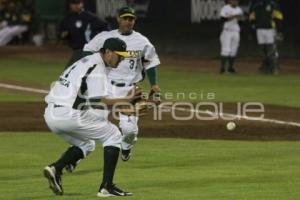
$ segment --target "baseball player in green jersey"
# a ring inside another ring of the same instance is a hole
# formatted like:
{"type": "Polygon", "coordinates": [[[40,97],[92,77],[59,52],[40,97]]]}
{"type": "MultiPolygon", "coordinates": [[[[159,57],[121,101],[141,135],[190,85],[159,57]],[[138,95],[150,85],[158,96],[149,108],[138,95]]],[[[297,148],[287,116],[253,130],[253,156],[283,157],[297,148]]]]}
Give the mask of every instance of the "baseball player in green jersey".
{"type": "Polygon", "coordinates": [[[279,5],[273,0],[260,0],[255,2],[254,2],[250,9],[249,19],[252,25],[252,27],[256,29],[257,42],[261,46],[264,53],[264,59],[260,68],[259,69],[261,73],[266,74],[274,74],[278,73],[279,68],[278,61],[279,56],[276,43],[276,38],[282,38],[277,36],[282,35],[281,31],[282,27],[281,26],[283,18],[283,15],[279,8],[279,5]]]}
{"type": "Polygon", "coordinates": [[[109,109],[118,103],[132,103],[142,94],[135,90],[133,95],[128,95],[123,98],[112,98],[108,97],[108,82],[106,72],[106,68],[116,68],[121,60],[130,55],[126,50],[126,45],[124,41],[118,38],[109,38],[104,41],[102,48],[97,52],[81,59],[65,70],[54,84],[49,93],[45,99],[47,105],[44,116],[46,122],[49,128],[61,138],[72,146],[56,161],[44,168],[44,175],[48,180],[50,188],[57,195],[63,195],[63,189],[61,179],[62,171],[67,165],[72,164],[85,157],[95,149],[95,142],[101,142],[103,146],[104,156],[103,178],[97,195],[98,197],[121,196],[127,196],[132,194],[120,189],[114,185],[113,180],[115,170],[121,146],[122,136],[118,128],[108,120],[109,109]]]}

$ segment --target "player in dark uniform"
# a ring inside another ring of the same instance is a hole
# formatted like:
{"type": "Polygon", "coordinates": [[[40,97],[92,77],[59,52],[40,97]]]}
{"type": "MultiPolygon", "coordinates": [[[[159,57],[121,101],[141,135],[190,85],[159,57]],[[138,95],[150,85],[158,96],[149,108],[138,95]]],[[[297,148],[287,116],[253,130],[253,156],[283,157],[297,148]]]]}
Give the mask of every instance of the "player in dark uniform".
{"type": "Polygon", "coordinates": [[[92,13],[84,10],[82,0],[69,0],[69,7],[70,11],[61,22],[59,30],[60,38],[68,40],[68,45],[73,49],[73,54],[66,66],[67,66],[75,60],[78,60],[78,54],[82,55],[81,51],[85,43],[91,40],[94,36],[103,31],[108,29],[108,24],[102,20],[92,13]]]}
{"type": "Polygon", "coordinates": [[[250,12],[249,19],[252,25],[252,27],[256,29],[257,43],[262,47],[264,54],[264,59],[260,68],[259,69],[261,73],[266,74],[274,74],[278,73],[279,66],[278,65],[278,58],[279,56],[276,43],[276,38],[282,38],[278,36],[282,36],[281,30],[282,28],[281,23],[283,19],[283,16],[281,12],[277,3],[273,0],[260,0],[254,2],[250,8],[250,12]]]}

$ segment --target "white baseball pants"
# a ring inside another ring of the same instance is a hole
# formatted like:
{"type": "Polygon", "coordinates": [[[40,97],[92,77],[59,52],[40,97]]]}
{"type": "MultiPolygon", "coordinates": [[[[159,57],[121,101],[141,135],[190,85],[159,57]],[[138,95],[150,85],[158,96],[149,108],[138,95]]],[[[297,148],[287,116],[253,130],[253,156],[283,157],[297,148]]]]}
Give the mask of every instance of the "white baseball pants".
{"type": "Polygon", "coordinates": [[[50,103],[45,110],[44,117],[47,124],[50,129],[59,136],[63,138],[67,142],[71,145],[79,147],[83,152],[85,157],[95,149],[95,141],[101,142],[105,146],[114,146],[120,148],[121,146],[121,134],[118,128],[113,124],[108,121],[107,118],[109,112],[106,110],[88,109],[90,110],[75,110],[69,107],[54,107],[54,104],[50,103]]]}
{"type": "Polygon", "coordinates": [[[235,57],[237,53],[240,41],[240,33],[237,31],[227,30],[223,30],[220,36],[221,48],[221,56],[228,57],[228,56],[233,57],[235,57]]]}
{"type": "Polygon", "coordinates": [[[257,41],[259,45],[266,44],[274,44],[275,40],[275,30],[273,29],[257,29],[256,32],[257,37],[257,41]]]}
{"type": "MultiPolygon", "coordinates": [[[[132,148],[133,144],[137,141],[138,129],[138,121],[139,117],[131,115],[131,116],[124,115],[120,113],[119,114],[119,126],[121,130],[122,134],[122,141],[121,145],[123,150],[127,150],[132,148]]],[[[130,86],[119,87],[112,84],[111,85],[111,81],[110,80],[108,85],[109,91],[109,97],[112,98],[123,98],[127,96],[130,90],[134,89],[134,85],[130,86]]]]}

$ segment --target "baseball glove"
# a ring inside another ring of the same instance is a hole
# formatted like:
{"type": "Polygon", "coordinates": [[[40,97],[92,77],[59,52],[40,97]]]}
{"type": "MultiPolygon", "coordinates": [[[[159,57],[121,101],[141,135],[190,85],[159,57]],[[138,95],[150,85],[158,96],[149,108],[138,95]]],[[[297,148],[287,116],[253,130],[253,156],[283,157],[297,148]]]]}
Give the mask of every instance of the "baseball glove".
{"type": "Polygon", "coordinates": [[[152,86],[151,90],[150,90],[148,98],[148,102],[154,103],[155,105],[159,105],[161,102],[161,90],[158,85],[153,85],[155,86],[152,86]]]}
{"type": "Polygon", "coordinates": [[[129,104],[122,105],[119,110],[122,114],[129,115],[133,115],[140,116],[146,114],[148,110],[148,105],[147,100],[143,94],[141,89],[139,86],[135,86],[135,88],[127,94],[131,97],[131,100],[129,104]]]}

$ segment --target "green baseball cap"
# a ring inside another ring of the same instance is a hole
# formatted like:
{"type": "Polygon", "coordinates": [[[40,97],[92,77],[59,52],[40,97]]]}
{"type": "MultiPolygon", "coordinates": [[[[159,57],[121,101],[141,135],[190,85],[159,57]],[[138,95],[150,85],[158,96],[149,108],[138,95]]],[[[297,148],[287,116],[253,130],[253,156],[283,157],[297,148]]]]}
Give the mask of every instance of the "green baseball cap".
{"type": "Polygon", "coordinates": [[[132,8],[128,6],[127,6],[120,8],[118,11],[118,16],[122,18],[125,17],[131,17],[136,18],[135,10],[132,8]]]}
{"type": "Polygon", "coordinates": [[[106,39],[104,43],[102,48],[105,49],[109,49],[119,55],[123,57],[130,57],[129,53],[130,52],[126,51],[127,46],[125,42],[122,40],[118,38],[110,38],[106,39]]]}

